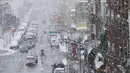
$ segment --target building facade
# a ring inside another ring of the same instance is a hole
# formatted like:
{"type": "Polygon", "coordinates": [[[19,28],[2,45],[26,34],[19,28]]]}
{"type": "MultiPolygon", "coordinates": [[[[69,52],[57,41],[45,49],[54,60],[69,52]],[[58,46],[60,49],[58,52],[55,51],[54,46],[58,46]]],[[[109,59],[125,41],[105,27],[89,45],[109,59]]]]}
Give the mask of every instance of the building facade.
{"type": "MultiPolygon", "coordinates": [[[[104,57],[104,61],[106,61],[106,69],[107,73],[129,73],[128,71],[127,60],[129,57],[129,32],[128,18],[128,6],[129,0],[95,0],[95,9],[96,13],[91,13],[90,18],[90,22],[94,24],[95,24],[96,28],[96,39],[100,39],[100,41],[102,41],[100,36],[103,30],[106,34],[107,38],[107,45],[106,49],[101,49],[101,47],[99,48],[103,55],[104,50],[106,53],[104,57]],[[104,29],[105,27],[105,31],[104,29]]],[[[98,45],[101,46],[105,46],[105,44],[103,45],[98,45]]]]}

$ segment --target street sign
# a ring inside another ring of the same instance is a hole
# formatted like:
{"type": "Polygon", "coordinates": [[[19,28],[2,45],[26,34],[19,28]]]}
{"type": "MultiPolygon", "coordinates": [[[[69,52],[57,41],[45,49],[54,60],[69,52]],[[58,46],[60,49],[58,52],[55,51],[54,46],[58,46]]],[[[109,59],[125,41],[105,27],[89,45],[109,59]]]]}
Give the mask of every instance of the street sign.
{"type": "Polygon", "coordinates": [[[50,31],[49,34],[52,35],[57,35],[57,32],[53,31],[50,31]]]}
{"type": "Polygon", "coordinates": [[[78,28],[83,27],[88,27],[88,24],[84,24],[86,23],[82,24],[78,24],[77,26],[78,28]]]}

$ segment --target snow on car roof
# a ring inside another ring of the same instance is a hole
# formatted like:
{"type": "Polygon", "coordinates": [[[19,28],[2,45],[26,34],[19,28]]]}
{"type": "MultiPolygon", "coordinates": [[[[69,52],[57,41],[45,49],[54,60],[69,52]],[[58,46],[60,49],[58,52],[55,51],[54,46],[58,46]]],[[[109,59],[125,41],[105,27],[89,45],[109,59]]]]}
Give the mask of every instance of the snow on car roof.
{"type": "Polygon", "coordinates": [[[39,26],[37,25],[32,25],[33,26],[30,26],[34,28],[35,26],[35,28],[39,26]]]}
{"type": "Polygon", "coordinates": [[[22,22],[21,25],[29,25],[25,22],[22,22]]]}
{"type": "Polygon", "coordinates": [[[35,31],[38,29],[36,28],[32,27],[34,28],[29,28],[28,31],[34,30],[35,31]]]}
{"type": "Polygon", "coordinates": [[[27,32],[26,34],[27,36],[30,35],[35,35],[36,33],[31,32],[27,32]]]}
{"type": "Polygon", "coordinates": [[[17,35],[11,39],[12,41],[15,40],[20,41],[21,37],[21,35],[17,35]]]}
{"type": "Polygon", "coordinates": [[[83,2],[84,4],[84,2],[88,3],[88,1],[84,0],[78,0],[78,2],[83,2]]]}
{"type": "Polygon", "coordinates": [[[15,35],[17,36],[13,37],[14,38],[21,38],[21,35],[15,35]]]}
{"type": "Polygon", "coordinates": [[[30,35],[26,35],[25,37],[24,35],[24,38],[29,39],[29,38],[33,38],[34,37],[30,35]]]}
{"type": "Polygon", "coordinates": [[[35,23],[36,24],[31,24],[34,25],[39,25],[35,23]]]}
{"type": "Polygon", "coordinates": [[[21,35],[26,31],[18,31],[13,34],[15,35],[21,35]]]}
{"type": "Polygon", "coordinates": [[[12,38],[11,41],[20,41],[21,38],[12,38]]]}
{"type": "Polygon", "coordinates": [[[34,55],[30,55],[25,58],[36,58],[38,56],[34,55]]]}
{"type": "Polygon", "coordinates": [[[19,25],[22,26],[26,26],[29,25],[25,22],[23,22],[19,25]]]}
{"type": "Polygon", "coordinates": [[[58,70],[61,71],[65,69],[63,68],[57,68],[54,70],[58,70]]]}
{"type": "Polygon", "coordinates": [[[25,27],[24,26],[20,26],[20,27],[17,28],[19,29],[25,29],[25,27]]]}
{"type": "Polygon", "coordinates": [[[12,42],[11,40],[10,46],[17,46],[18,45],[18,41],[14,40],[12,42]]]}
{"type": "Polygon", "coordinates": [[[36,56],[31,55],[29,56],[26,57],[28,58],[34,58],[36,56]]]}

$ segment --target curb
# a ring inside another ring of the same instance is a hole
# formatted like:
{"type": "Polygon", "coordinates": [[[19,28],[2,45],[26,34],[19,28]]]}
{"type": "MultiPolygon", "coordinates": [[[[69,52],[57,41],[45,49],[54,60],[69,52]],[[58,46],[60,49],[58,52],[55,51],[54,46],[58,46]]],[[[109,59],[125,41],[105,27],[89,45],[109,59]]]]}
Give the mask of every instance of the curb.
{"type": "Polygon", "coordinates": [[[2,54],[0,54],[0,56],[5,56],[12,55],[18,51],[9,50],[11,51],[8,50],[8,53],[2,54]]]}

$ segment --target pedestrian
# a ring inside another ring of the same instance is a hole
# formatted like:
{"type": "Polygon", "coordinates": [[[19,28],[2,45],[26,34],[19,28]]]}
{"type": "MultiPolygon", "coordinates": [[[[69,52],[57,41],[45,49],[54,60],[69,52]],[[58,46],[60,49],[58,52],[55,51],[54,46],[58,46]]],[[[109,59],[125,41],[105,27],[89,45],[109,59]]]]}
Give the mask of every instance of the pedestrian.
{"type": "Polygon", "coordinates": [[[72,50],[73,58],[76,59],[76,51],[77,45],[74,43],[72,43],[72,50]]]}
{"type": "Polygon", "coordinates": [[[85,59],[86,65],[87,63],[87,58],[88,54],[86,49],[84,53],[83,54],[85,59]]]}
{"type": "Polygon", "coordinates": [[[91,39],[94,40],[95,40],[95,35],[92,31],[91,35],[91,39]]]}

